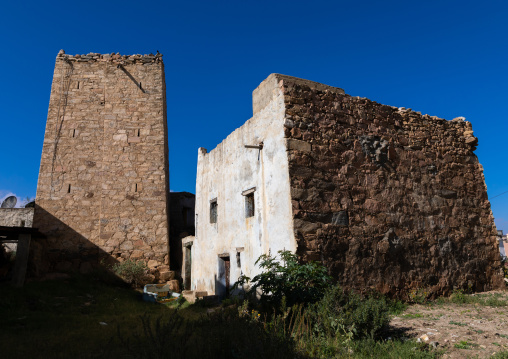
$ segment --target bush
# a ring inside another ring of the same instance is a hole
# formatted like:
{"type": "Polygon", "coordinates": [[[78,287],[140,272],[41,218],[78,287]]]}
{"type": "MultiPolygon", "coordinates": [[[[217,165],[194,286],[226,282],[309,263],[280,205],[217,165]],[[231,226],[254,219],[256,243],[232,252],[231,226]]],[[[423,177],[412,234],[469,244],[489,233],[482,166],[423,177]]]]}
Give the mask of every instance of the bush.
{"type": "Polygon", "coordinates": [[[371,295],[364,298],[352,292],[346,292],[339,286],[334,286],[327,291],[321,300],[312,307],[312,314],[315,330],[327,336],[349,335],[356,339],[363,338],[374,338],[378,337],[382,329],[386,327],[390,320],[389,314],[390,308],[384,297],[378,297],[371,295]]]}
{"type": "Polygon", "coordinates": [[[145,262],[141,261],[134,261],[129,259],[119,263],[117,263],[112,266],[112,270],[119,276],[123,279],[128,283],[133,285],[137,287],[142,284],[147,272],[148,268],[145,262]]]}
{"type": "Polygon", "coordinates": [[[240,286],[242,287],[250,281],[251,285],[246,294],[255,295],[259,288],[262,292],[260,300],[262,304],[267,304],[273,308],[278,308],[284,296],[289,307],[299,303],[313,303],[319,300],[329,286],[330,278],[327,273],[327,269],[321,264],[314,262],[302,264],[298,263],[297,256],[289,251],[279,251],[280,260],[270,254],[266,255],[261,255],[256,262],[263,271],[251,280],[245,276],[240,277],[233,287],[233,291],[240,286]]]}

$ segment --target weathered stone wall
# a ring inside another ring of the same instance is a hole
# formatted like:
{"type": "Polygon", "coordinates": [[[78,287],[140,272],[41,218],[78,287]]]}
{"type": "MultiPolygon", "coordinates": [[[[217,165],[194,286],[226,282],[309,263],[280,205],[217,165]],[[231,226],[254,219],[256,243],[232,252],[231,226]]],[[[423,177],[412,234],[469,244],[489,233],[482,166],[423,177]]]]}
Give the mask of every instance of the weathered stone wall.
{"type": "Polygon", "coordinates": [[[16,226],[23,227],[32,227],[33,224],[34,208],[0,208],[0,226],[7,226],[12,227],[16,226]]]}
{"type": "Polygon", "coordinates": [[[103,258],[120,261],[127,259],[144,260],[152,267],[167,271],[169,262],[168,231],[168,205],[169,179],[167,153],[167,130],[164,68],[161,55],[142,55],[122,56],[118,54],[105,55],[95,54],[69,56],[61,51],[57,56],[53,80],[37,190],[34,226],[47,236],[43,254],[37,255],[36,272],[45,272],[53,270],[90,270],[103,258]]]}
{"type": "Polygon", "coordinates": [[[473,135],[471,124],[460,118],[449,121],[405,109],[382,105],[367,99],[348,96],[342,90],[283,76],[277,75],[284,90],[286,111],[285,134],[287,141],[295,233],[298,243],[298,252],[303,260],[322,260],[337,281],[346,287],[364,290],[371,288],[402,297],[412,290],[427,290],[432,295],[449,293],[455,288],[471,288],[478,291],[493,289],[501,284],[499,275],[500,259],[494,223],[481,166],[474,152],[477,140],[473,135]]]}

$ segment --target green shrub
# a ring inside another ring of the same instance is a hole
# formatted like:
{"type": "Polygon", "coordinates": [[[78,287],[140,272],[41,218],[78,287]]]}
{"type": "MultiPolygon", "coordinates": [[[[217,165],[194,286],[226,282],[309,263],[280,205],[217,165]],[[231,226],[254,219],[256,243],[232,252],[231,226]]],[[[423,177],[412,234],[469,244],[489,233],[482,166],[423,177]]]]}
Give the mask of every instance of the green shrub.
{"type": "Polygon", "coordinates": [[[255,295],[259,288],[262,292],[260,302],[268,305],[272,308],[278,308],[284,296],[289,307],[301,303],[313,303],[319,300],[329,286],[330,278],[327,273],[327,269],[319,263],[315,262],[311,262],[303,264],[298,263],[297,256],[289,251],[279,251],[280,260],[270,254],[266,255],[261,255],[256,262],[263,271],[251,279],[245,276],[240,277],[233,287],[234,290],[250,282],[251,284],[246,294],[255,295]]]}
{"type": "Polygon", "coordinates": [[[145,262],[141,261],[134,261],[129,259],[119,263],[117,263],[112,266],[112,270],[119,276],[123,279],[128,283],[133,285],[137,287],[142,284],[145,277],[148,269],[145,262]]]}
{"type": "Polygon", "coordinates": [[[503,352],[498,352],[491,357],[493,359],[508,359],[508,351],[501,351],[503,352]]]}
{"type": "Polygon", "coordinates": [[[352,292],[346,292],[338,286],[334,286],[327,291],[321,300],[313,306],[313,321],[315,330],[327,336],[348,335],[352,335],[355,339],[364,338],[374,338],[378,337],[382,329],[388,325],[390,319],[389,314],[390,309],[384,297],[378,297],[371,295],[363,298],[359,295],[352,292]]]}

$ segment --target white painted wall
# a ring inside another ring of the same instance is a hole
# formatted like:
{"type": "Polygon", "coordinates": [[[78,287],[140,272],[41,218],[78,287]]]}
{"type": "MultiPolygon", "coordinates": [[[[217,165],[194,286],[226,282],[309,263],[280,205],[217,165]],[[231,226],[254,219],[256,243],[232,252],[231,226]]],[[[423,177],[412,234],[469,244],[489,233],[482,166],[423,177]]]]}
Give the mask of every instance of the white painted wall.
{"type": "Polygon", "coordinates": [[[219,265],[219,255],[229,254],[231,266],[230,273],[230,287],[237,280],[241,273],[251,277],[259,273],[259,268],[255,267],[255,262],[261,254],[274,253],[283,249],[296,252],[296,241],[294,237],[288,164],[283,126],[285,114],[283,93],[279,86],[279,80],[272,74],[253,93],[254,116],[231,134],[213,150],[207,153],[205,149],[199,148],[196,189],[196,234],[192,248],[192,290],[206,291],[210,294],[215,294],[219,265]],[[256,186],[254,194],[255,204],[255,217],[245,218],[245,199],[242,192],[256,186]],[[209,223],[210,201],[216,198],[218,205],[218,220],[216,224],[209,223]],[[244,145],[257,145],[263,141],[263,150],[245,148],[244,145]],[[240,255],[241,267],[237,267],[236,253],[238,248],[244,248],[240,255]]]}

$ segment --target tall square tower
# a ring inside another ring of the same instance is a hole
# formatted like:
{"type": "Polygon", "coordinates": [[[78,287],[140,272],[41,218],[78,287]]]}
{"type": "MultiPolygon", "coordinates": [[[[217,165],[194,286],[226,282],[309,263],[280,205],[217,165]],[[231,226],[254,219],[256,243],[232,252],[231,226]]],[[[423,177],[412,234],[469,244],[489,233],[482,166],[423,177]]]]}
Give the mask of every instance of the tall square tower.
{"type": "Polygon", "coordinates": [[[145,260],[152,269],[169,265],[168,210],[169,176],[164,65],[160,54],[123,56],[118,54],[105,55],[95,54],[69,56],[62,49],[57,56],[54,73],[37,189],[34,224],[47,238],[35,248],[35,272],[75,270],[87,271],[98,265],[102,259],[122,261],[126,259],[145,260]]]}

